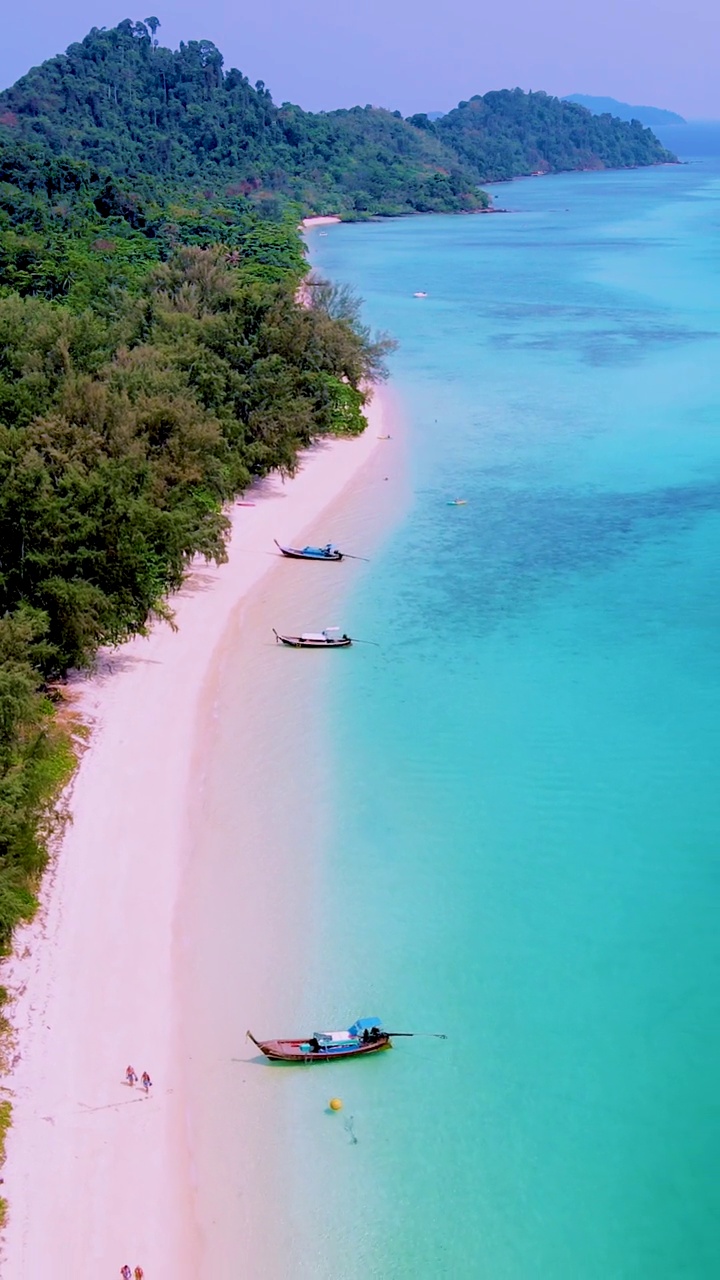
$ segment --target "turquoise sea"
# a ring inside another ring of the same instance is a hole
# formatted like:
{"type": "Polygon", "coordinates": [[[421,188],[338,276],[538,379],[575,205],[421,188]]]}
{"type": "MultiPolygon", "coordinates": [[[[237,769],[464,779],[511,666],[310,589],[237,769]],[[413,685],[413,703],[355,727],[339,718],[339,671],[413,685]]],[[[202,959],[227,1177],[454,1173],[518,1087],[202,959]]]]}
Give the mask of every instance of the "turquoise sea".
{"type": "Polygon", "coordinates": [[[289,1200],[298,1252],[286,1274],[516,1280],[671,1280],[720,1274],[718,1174],[720,713],[720,160],[681,167],[527,180],[494,190],[503,217],[438,217],[331,228],[310,238],[315,267],[363,293],[368,321],[400,339],[391,373],[407,410],[414,500],[347,604],[343,625],[381,647],[358,646],[331,670],[326,789],[333,801],[299,1026],[377,1014],[394,1030],[446,1031],[449,1039],[399,1039],[391,1055],[292,1076],[296,1125],[288,1138],[289,1200]],[[345,1102],[341,1115],[317,1117],[334,1092],[345,1102]]]}

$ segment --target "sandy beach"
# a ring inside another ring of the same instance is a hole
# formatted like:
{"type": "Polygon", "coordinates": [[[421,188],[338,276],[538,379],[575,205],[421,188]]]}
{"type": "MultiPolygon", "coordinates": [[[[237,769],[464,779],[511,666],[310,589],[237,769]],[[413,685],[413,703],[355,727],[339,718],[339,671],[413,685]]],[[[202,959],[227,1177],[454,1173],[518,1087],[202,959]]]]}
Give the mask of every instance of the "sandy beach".
{"type": "MultiPolygon", "coordinates": [[[[17,1038],[13,1072],[4,1085],[14,1107],[4,1175],[9,1214],[1,1250],[4,1280],[60,1280],[117,1276],[123,1263],[143,1266],[146,1279],[220,1277],[203,1263],[204,1243],[212,1229],[198,1194],[198,1167],[193,1149],[196,1075],[182,1066],[184,992],[178,962],[187,940],[178,936],[178,910],[193,925],[187,894],[197,782],[210,706],[229,636],[252,620],[243,618],[243,602],[257,599],[286,565],[274,555],[273,538],[290,541],[313,535],[313,524],[358,478],[387,444],[377,441],[390,430],[391,401],[382,389],[369,407],[369,427],[361,439],[327,442],[308,452],[297,477],[285,483],[271,476],[233,509],[228,563],[219,567],[197,563],[172,603],[178,630],[158,623],[149,634],[101,656],[96,674],[72,682],[73,704],[92,731],[68,800],[71,818],[46,880],[38,919],[18,935],[17,956],[5,964],[3,981],[17,997],[12,1013],[17,1038]],[[127,1064],[153,1078],[149,1094],[124,1082],[127,1064]]],[[[258,937],[245,937],[247,954],[258,956],[258,937]]]]}
{"type": "Polygon", "coordinates": [[[303,229],[308,230],[317,227],[335,224],[341,222],[341,218],[336,215],[320,215],[312,217],[303,218],[301,225],[303,229]]]}

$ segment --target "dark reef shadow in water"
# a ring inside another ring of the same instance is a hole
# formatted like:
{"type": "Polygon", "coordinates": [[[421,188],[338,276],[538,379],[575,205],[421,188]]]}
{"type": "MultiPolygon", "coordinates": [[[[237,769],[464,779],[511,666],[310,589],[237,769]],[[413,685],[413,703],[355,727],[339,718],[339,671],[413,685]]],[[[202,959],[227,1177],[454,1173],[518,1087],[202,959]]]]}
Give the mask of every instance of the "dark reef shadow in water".
{"type": "MultiPolygon", "coordinates": [[[[412,562],[412,590],[398,592],[396,621],[410,636],[429,637],[432,633],[431,615],[452,620],[453,625],[471,629],[473,635],[489,634],[499,625],[535,606],[542,597],[564,588],[569,579],[605,571],[623,558],[635,555],[644,544],[662,542],[688,530],[706,515],[720,512],[720,479],[629,493],[558,488],[528,489],[483,484],[481,479],[467,489],[473,496],[467,507],[438,522],[420,538],[410,534],[403,552],[406,563],[412,562]]],[[[433,495],[439,509],[443,498],[433,495]]]]}
{"type": "Polygon", "coordinates": [[[523,336],[508,333],[493,335],[489,344],[502,350],[554,351],[573,350],[580,362],[594,367],[633,365],[642,360],[646,354],[656,347],[717,339],[720,335],[713,331],[694,330],[668,324],[625,325],[617,328],[606,327],[589,329],[565,328],[552,332],[545,331],[523,336]]]}

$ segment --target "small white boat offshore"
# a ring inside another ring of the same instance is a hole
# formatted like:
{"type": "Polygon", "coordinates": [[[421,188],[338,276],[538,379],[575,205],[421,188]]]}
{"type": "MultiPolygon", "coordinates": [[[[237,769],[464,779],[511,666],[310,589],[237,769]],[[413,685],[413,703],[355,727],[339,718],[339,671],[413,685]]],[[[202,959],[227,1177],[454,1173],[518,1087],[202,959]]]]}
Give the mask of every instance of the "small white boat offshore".
{"type": "Polygon", "coordinates": [[[416,298],[425,298],[429,295],[425,292],[423,291],[419,291],[412,294],[416,298]]]}

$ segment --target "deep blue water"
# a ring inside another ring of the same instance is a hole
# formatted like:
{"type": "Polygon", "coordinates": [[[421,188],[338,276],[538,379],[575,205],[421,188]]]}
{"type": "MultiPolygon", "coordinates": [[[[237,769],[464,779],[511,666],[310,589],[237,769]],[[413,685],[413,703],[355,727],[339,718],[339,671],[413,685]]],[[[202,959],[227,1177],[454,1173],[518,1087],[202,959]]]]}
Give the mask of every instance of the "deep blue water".
{"type": "Polygon", "coordinates": [[[683,125],[662,126],[654,130],[662,143],[683,161],[692,160],[704,165],[710,157],[720,156],[720,121],[690,121],[683,125]]]}
{"type": "MultiPolygon", "coordinates": [[[[678,168],[554,177],[498,188],[495,198],[513,212],[495,217],[429,217],[313,232],[313,261],[322,272],[360,288],[370,323],[392,331],[402,344],[391,365],[409,420],[413,504],[350,602],[344,623],[382,646],[359,648],[332,670],[331,778],[336,804],[303,1017],[316,1022],[319,1004],[339,1019],[376,1011],[397,1028],[447,1031],[449,1040],[399,1040],[391,1056],[332,1070],[332,1090],[343,1090],[345,1126],[330,1120],[319,1138],[302,1137],[292,1206],[306,1250],[299,1274],[535,1280],[698,1279],[718,1274],[718,874],[720,722],[720,164],[706,161],[678,168]]],[[[310,1072],[298,1087],[299,1111],[316,1107],[331,1082],[310,1072]]]]}

